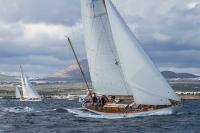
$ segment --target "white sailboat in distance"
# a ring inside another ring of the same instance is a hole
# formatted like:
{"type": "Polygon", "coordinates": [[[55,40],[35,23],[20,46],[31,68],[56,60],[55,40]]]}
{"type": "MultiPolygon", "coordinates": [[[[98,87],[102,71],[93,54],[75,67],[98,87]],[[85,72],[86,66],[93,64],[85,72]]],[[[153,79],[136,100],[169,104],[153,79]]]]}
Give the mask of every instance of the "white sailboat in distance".
{"type": "MultiPolygon", "coordinates": [[[[163,110],[168,111],[174,111],[181,107],[181,100],[175,93],[148,56],[144,51],[131,31],[113,4],[111,0],[81,0],[82,19],[84,26],[85,45],[89,67],[91,77],[93,93],[89,93],[89,97],[83,104],[83,108],[95,113],[108,116],[121,116],[126,117],[134,116],[138,114],[151,113],[163,110]]],[[[72,46],[76,59],[84,78],[84,74],[82,70],[72,46]]],[[[69,44],[72,45],[70,40],[68,37],[69,44]]]]}
{"type": "Polygon", "coordinates": [[[21,78],[21,86],[23,94],[21,97],[20,101],[40,101],[42,100],[40,96],[37,91],[33,88],[27,77],[24,73],[21,65],[20,64],[21,78]]]}

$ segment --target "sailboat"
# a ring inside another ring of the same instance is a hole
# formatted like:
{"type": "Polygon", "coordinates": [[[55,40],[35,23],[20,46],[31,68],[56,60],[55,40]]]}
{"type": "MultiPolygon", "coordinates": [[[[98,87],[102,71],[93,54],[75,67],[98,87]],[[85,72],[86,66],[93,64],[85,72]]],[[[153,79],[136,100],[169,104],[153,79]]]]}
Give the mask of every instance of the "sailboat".
{"type": "Polygon", "coordinates": [[[16,86],[16,92],[15,90],[16,99],[21,99],[21,94],[18,86],[16,86]]]}
{"type": "Polygon", "coordinates": [[[20,101],[40,101],[42,100],[38,93],[37,92],[32,86],[26,75],[24,73],[21,65],[20,64],[21,78],[21,86],[23,94],[21,97],[20,101]]]}
{"type": "MultiPolygon", "coordinates": [[[[83,108],[100,115],[113,116],[134,116],[143,113],[151,113],[162,110],[169,111],[173,111],[178,110],[181,106],[181,100],[175,93],[148,56],[142,48],[124,20],[113,4],[111,0],[81,0],[82,19],[84,26],[85,45],[90,73],[93,92],[93,97],[90,92],[89,98],[83,104],[83,108]],[[102,106],[101,101],[101,97],[106,97],[106,101],[102,106]],[[95,96],[99,102],[96,103],[92,100],[95,96]]],[[[70,44],[70,40],[68,39],[70,44]]]]}

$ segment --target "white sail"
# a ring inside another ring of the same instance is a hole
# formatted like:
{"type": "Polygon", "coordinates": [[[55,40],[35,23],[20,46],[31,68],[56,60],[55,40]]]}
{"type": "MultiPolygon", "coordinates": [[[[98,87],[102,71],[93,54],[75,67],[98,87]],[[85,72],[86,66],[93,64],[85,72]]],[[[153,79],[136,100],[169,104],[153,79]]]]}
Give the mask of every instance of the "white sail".
{"type": "Polygon", "coordinates": [[[171,99],[176,101],[180,101],[180,99],[175,93],[160,73],[159,71],[154,65],[150,59],[145,53],[144,51],[138,43],[137,39],[135,37],[112,3],[110,0],[105,0],[108,15],[115,46],[120,60],[119,61],[120,64],[124,75],[124,77],[132,91],[134,96],[135,102],[138,104],[162,105],[170,104],[170,101],[167,99],[171,99]]]}
{"type": "Polygon", "coordinates": [[[37,92],[32,86],[26,75],[24,74],[25,83],[27,92],[28,92],[28,98],[40,98],[39,94],[37,92]]]}
{"type": "Polygon", "coordinates": [[[108,16],[106,10],[103,0],[81,0],[82,16],[82,20],[84,25],[85,45],[88,61],[90,72],[93,87],[96,93],[100,95],[131,95],[130,91],[127,88],[125,81],[124,81],[122,73],[118,64],[118,59],[113,47],[114,47],[114,44],[110,27],[110,24],[108,20],[108,16]]]}
{"type": "Polygon", "coordinates": [[[21,81],[23,94],[23,98],[31,99],[32,98],[41,98],[37,92],[31,85],[31,84],[28,79],[27,77],[23,72],[22,68],[20,66],[21,72],[21,81]]]}
{"type": "Polygon", "coordinates": [[[21,94],[20,93],[19,88],[20,87],[16,86],[16,93],[15,91],[16,98],[21,98],[21,94]]]}
{"type": "Polygon", "coordinates": [[[22,93],[24,98],[28,98],[28,89],[27,91],[26,86],[23,72],[22,67],[20,65],[21,77],[21,81],[22,93]]]}

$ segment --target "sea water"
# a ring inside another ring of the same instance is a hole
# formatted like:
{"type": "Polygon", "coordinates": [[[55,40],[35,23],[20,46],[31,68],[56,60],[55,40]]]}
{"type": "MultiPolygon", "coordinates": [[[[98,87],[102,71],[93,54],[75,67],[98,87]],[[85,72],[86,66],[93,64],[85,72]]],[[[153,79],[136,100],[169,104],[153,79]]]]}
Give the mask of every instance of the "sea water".
{"type": "Polygon", "coordinates": [[[131,133],[136,132],[143,133],[159,133],[163,132],[176,133],[200,133],[200,100],[186,100],[180,112],[176,114],[167,113],[163,114],[161,111],[160,114],[153,115],[139,116],[132,118],[111,118],[104,116],[99,115],[80,109],[81,104],[77,102],[77,100],[70,101],[66,100],[59,100],[47,99],[41,102],[22,102],[15,100],[0,100],[0,133],[69,133],[76,133],[104,132],[111,133],[109,132],[131,133]]]}

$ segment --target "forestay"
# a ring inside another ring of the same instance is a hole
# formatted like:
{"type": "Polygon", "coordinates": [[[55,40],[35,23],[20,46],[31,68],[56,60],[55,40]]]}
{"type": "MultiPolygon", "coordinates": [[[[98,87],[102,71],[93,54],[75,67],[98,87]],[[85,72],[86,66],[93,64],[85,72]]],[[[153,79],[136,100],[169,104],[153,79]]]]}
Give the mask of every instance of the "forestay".
{"type": "Polygon", "coordinates": [[[167,99],[171,99],[176,101],[180,101],[179,97],[178,97],[160,73],[159,71],[154,65],[150,59],[145,53],[144,51],[138,43],[137,39],[135,37],[112,3],[110,0],[105,0],[108,15],[115,46],[117,51],[118,56],[120,60],[121,69],[122,69],[124,76],[125,79],[132,91],[135,99],[136,104],[162,105],[170,104],[170,101],[167,99]]]}
{"type": "Polygon", "coordinates": [[[118,59],[114,48],[114,44],[110,27],[110,24],[108,20],[108,16],[106,11],[104,2],[101,0],[81,0],[82,16],[82,20],[84,25],[85,45],[90,73],[93,87],[96,93],[100,95],[131,95],[131,93],[127,87],[122,74],[120,67],[118,63],[118,59]]]}

